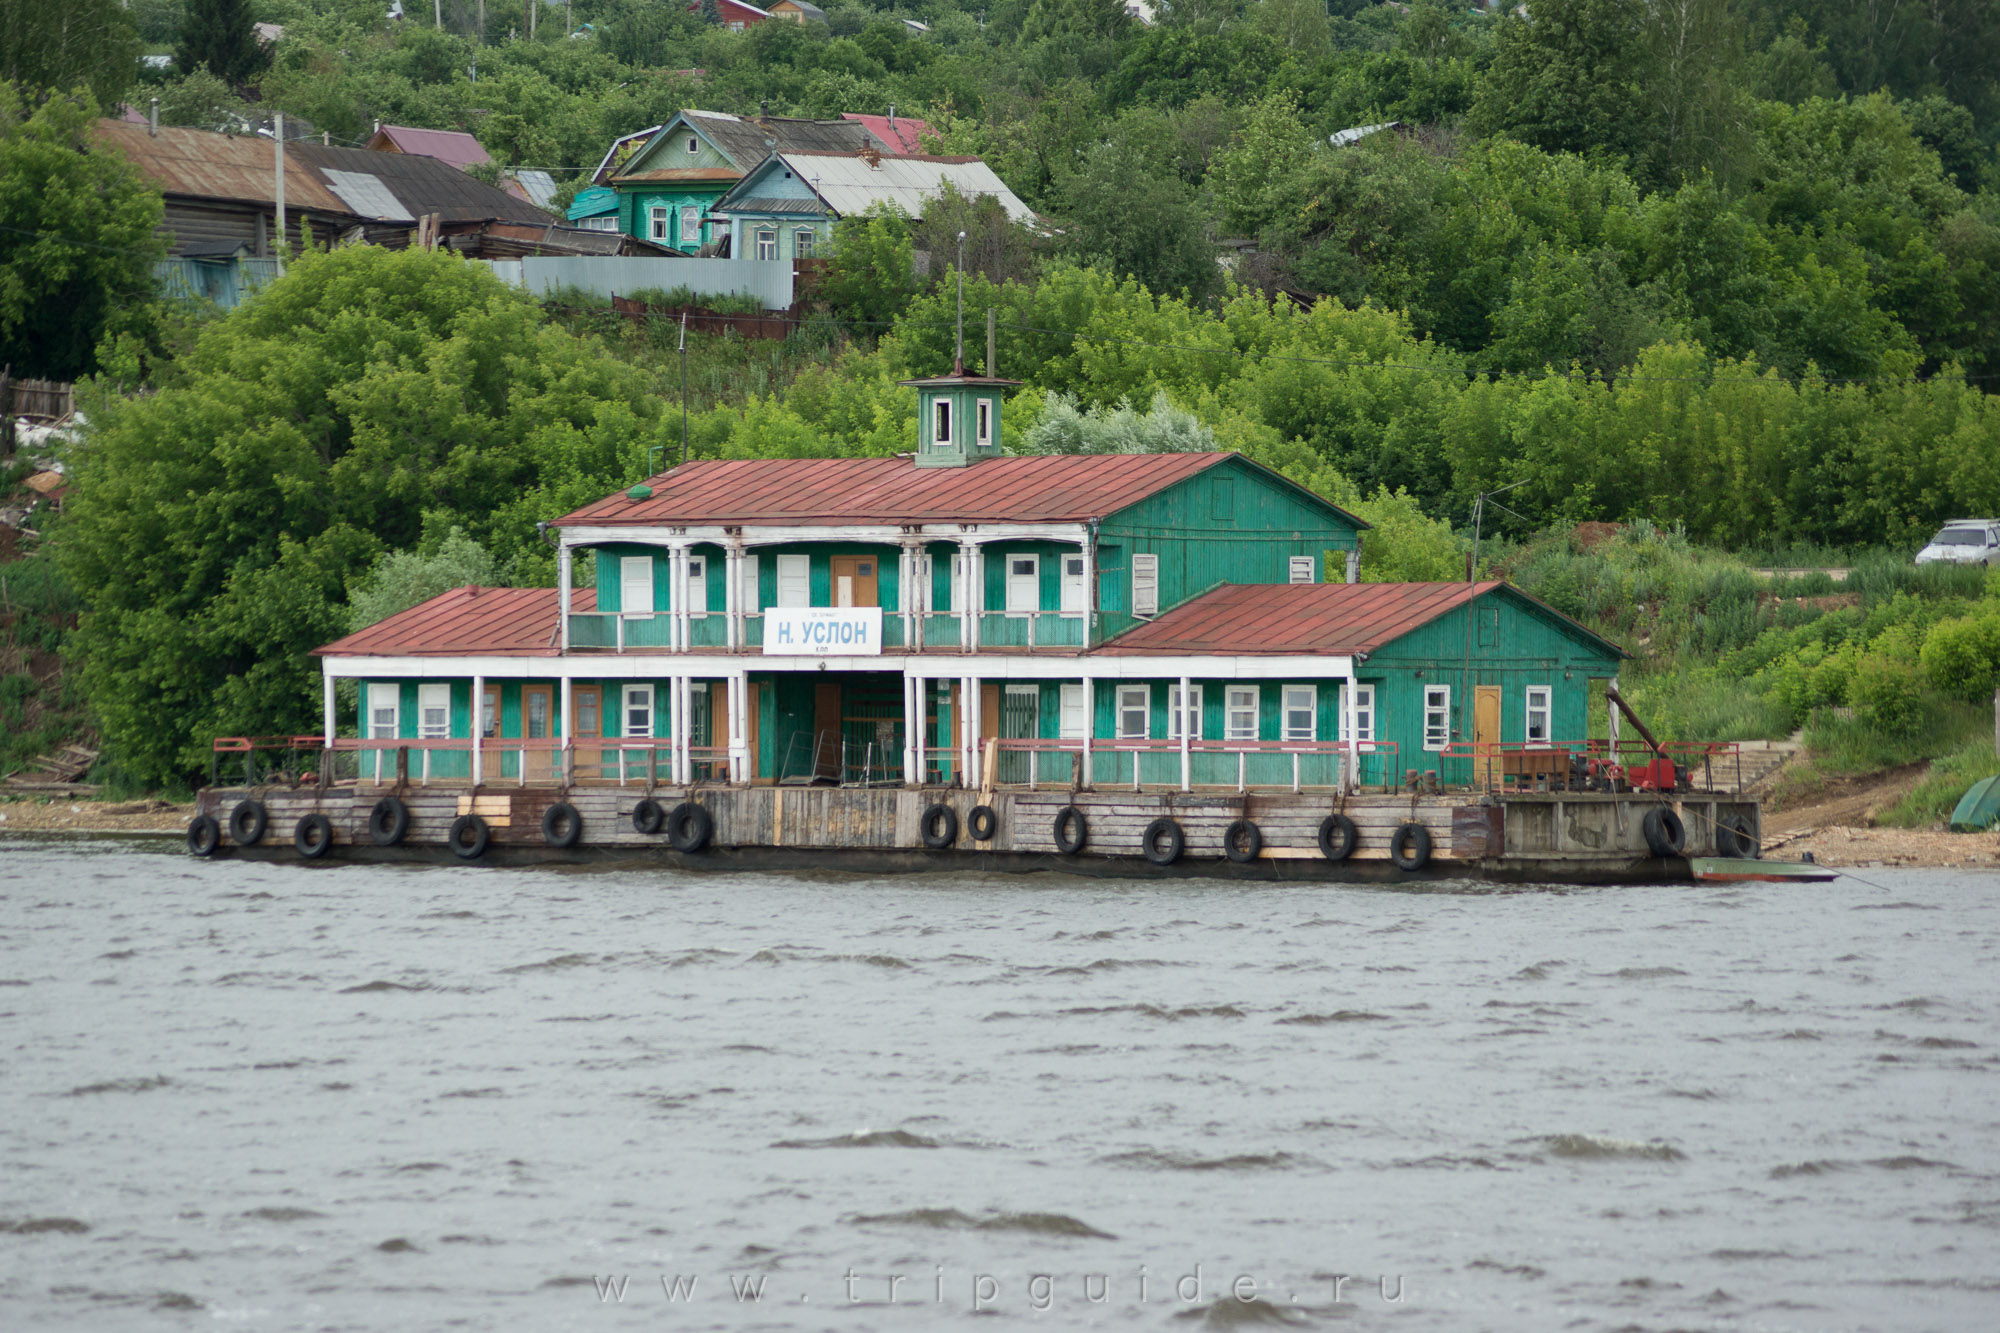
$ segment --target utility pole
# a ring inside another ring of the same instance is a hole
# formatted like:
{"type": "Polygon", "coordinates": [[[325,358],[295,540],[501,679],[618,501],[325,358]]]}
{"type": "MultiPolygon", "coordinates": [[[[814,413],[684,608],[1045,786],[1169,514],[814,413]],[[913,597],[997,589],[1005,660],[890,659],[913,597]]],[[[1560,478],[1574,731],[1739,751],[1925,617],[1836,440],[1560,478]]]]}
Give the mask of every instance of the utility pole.
{"type": "Polygon", "coordinates": [[[959,231],[957,238],[958,247],[957,264],[957,305],[955,342],[954,373],[963,374],[963,285],[964,251],[966,236],[965,231],[959,231]]]}
{"type": "Polygon", "coordinates": [[[285,133],[283,112],[275,112],[274,117],[274,154],[275,174],[274,191],[276,230],[276,252],[280,276],[284,275],[288,241],[285,169],[285,133]]]}
{"type": "MultiPolygon", "coordinates": [[[[1460,736],[1464,739],[1473,739],[1476,731],[1476,713],[1458,711],[1471,708],[1473,691],[1470,666],[1475,616],[1472,600],[1469,596],[1465,608],[1465,638],[1463,674],[1461,692],[1465,696],[1452,711],[1461,717],[1472,719],[1472,725],[1464,727],[1460,736]]],[[[1489,497],[1504,493],[1526,483],[1526,478],[1493,491],[1478,493],[1475,498],[1474,515],[1474,542],[1468,556],[1466,580],[1469,586],[1475,583],[1477,576],[1477,558],[1481,537],[1484,501],[1489,497]]]]}
{"type": "Polygon", "coordinates": [[[434,9],[435,25],[440,31],[442,27],[442,0],[434,0],[434,9]]]}
{"type": "Polygon", "coordinates": [[[688,401],[686,343],[687,322],[688,316],[685,310],[682,316],[679,344],[681,371],[682,440],[681,463],[686,464],[688,457],[688,401]]]}

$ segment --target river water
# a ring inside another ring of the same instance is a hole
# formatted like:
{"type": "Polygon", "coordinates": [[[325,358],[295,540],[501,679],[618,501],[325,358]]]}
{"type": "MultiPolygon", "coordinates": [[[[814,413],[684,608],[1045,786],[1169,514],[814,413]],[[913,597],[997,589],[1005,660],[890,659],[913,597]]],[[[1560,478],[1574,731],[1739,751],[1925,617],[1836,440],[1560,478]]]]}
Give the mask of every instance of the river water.
{"type": "Polygon", "coordinates": [[[1494,891],[1110,882],[1055,877],[678,876],[650,869],[388,868],[194,861],[166,842],[15,839],[0,842],[0,1319],[5,1328],[508,1329],[916,1329],[977,1327],[1556,1329],[1986,1329],[2000,1326],[2000,876],[1868,870],[1872,883],[1494,891]]]}

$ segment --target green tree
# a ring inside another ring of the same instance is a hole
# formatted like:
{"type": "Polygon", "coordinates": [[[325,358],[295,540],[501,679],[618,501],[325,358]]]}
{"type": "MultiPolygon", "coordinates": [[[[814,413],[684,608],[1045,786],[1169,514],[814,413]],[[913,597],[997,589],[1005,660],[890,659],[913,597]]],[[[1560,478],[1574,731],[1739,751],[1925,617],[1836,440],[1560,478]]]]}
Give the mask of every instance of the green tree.
{"type": "Polygon", "coordinates": [[[1508,16],[1499,28],[1494,62],[1474,109],[1474,122],[1487,132],[1506,133],[1546,150],[1605,154],[1634,161],[1643,155],[1652,141],[1655,108],[1646,103],[1642,78],[1645,43],[1641,24],[1644,7],[1629,0],[1536,0],[1530,17],[1508,16]]]}
{"type": "Polygon", "coordinates": [[[351,631],[371,626],[436,596],[463,586],[492,586],[502,581],[497,563],[485,548],[466,534],[461,527],[453,526],[432,551],[400,550],[384,554],[348,591],[348,621],[351,631]]]}
{"type": "Polygon", "coordinates": [[[105,105],[123,95],[136,77],[139,46],[130,17],[117,0],[0,0],[0,82],[15,82],[31,95],[85,87],[105,105]]]}
{"type": "Polygon", "coordinates": [[[347,631],[347,589],[361,585],[384,550],[441,550],[455,527],[525,580],[549,579],[552,562],[534,527],[645,473],[648,446],[660,440],[662,409],[652,377],[544,321],[531,299],[450,253],[354,247],[303,256],[282,279],[202,331],[174,386],[148,397],[109,404],[97,419],[59,542],[60,559],[87,605],[74,639],[85,693],[115,760],[138,780],[159,783],[200,771],[212,735],[310,731],[317,688],[308,650],[347,631]]]}
{"type": "Polygon", "coordinates": [[[1062,184],[1067,218],[1064,245],[1072,255],[1103,264],[1116,276],[1131,276],[1153,292],[1186,292],[1200,299],[1214,293],[1222,283],[1209,221],[1195,196],[1177,176],[1152,169],[1132,144],[1117,140],[1093,147],[1062,184]]]}
{"type": "Polygon", "coordinates": [[[913,248],[908,220],[885,205],[875,205],[862,214],[840,219],[834,226],[833,251],[819,295],[843,321],[861,332],[878,333],[907,306],[915,289],[913,248]]]}
{"type": "Polygon", "coordinates": [[[242,88],[264,67],[267,54],[254,32],[255,12],[249,0],[188,0],[175,53],[175,67],[184,75],[202,68],[233,87],[242,88]]]}
{"type": "Polygon", "coordinates": [[[31,112],[17,91],[0,84],[0,365],[11,364],[14,375],[73,380],[93,369],[94,350],[106,334],[142,323],[155,295],[152,264],[166,252],[156,233],[162,214],[162,200],[116,152],[92,151],[88,136],[94,110],[84,101],[66,95],[52,98],[31,112]]]}

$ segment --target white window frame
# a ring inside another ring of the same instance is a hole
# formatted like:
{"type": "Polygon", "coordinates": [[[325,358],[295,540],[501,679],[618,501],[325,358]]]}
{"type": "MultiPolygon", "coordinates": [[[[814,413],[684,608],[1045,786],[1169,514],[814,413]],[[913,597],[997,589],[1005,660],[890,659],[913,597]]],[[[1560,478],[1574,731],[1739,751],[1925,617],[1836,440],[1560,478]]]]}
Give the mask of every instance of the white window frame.
{"type": "Polygon", "coordinates": [[[761,612],[760,600],[759,557],[757,553],[745,553],[741,558],[740,571],[739,606],[746,615],[755,615],[761,612]]]}
{"type": "Polygon", "coordinates": [[[666,205],[649,206],[649,239],[665,245],[668,241],[672,210],[666,205]]]}
{"type": "MultiPolygon", "coordinates": [[[[1359,683],[1354,688],[1355,740],[1359,746],[1371,746],[1376,738],[1376,686],[1369,683],[1359,683]]],[[[1345,725],[1343,719],[1342,726],[1343,734],[1345,725]]]]}
{"type": "Polygon", "coordinates": [[[368,683],[366,692],[367,710],[365,733],[368,739],[375,740],[397,739],[400,735],[400,712],[401,690],[400,682],[373,681],[368,683]],[[386,698],[389,702],[386,707],[379,701],[386,698]]]}
{"type": "Polygon", "coordinates": [[[931,440],[934,447],[943,448],[951,446],[953,422],[952,401],[949,397],[940,397],[933,400],[931,440]]]}
{"type": "Polygon", "coordinates": [[[776,558],[777,581],[775,607],[807,607],[811,605],[810,554],[779,554],[776,558]]]}
{"type": "Polygon", "coordinates": [[[1232,684],[1225,687],[1225,739],[1235,741],[1254,741],[1258,739],[1261,690],[1257,685],[1232,684]]]}
{"type": "Polygon", "coordinates": [[[813,258],[817,238],[815,229],[809,227],[802,227],[794,230],[794,258],[813,258]]]}
{"type": "Polygon", "coordinates": [[[1159,614],[1158,554],[1135,552],[1131,557],[1131,614],[1136,618],[1150,618],[1159,614]]]}
{"type": "Polygon", "coordinates": [[[701,242],[701,230],[702,224],[699,205],[683,205],[679,211],[680,238],[681,248],[686,248],[692,245],[698,247],[701,242]]]}
{"type": "Polygon", "coordinates": [[[418,734],[420,739],[447,739],[451,733],[451,684],[447,681],[420,683],[418,687],[418,734]],[[441,718],[434,720],[433,713],[441,713],[441,718]]]}
{"type": "Polygon", "coordinates": [[[1533,685],[1525,687],[1524,741],[1527,748],[1545,749],[1552,747],[1553,687],[1548,685],[1533,685]]]}
{"type": "Polygon", "coordinates": [[[1318,688],[1310,683],[1292,683],[1281,686],[1280,709],[1280,726],[1282,738],[1291,743],[1309,743],[1318,740],[1318,688]],[[1305,719],[1303,727],[1294,724],[1294,716],[1303,712],[1305,719]]]}
{"type": "Polygon", "coordinates": [[[1311,555],[1300,556],[1296,555],[1289,557],[1288,572],[1288,580],[1290,584],[1311,584],[1317,582],[1317,559],[1311,555]]]}
{"type": "Polygon", "coordinates": [[[604,215],[580,219],[574,225],[580,229],[614,232],[618,230],[618,223],[615,216],[604,215]]]}
{"type": "Polygon", "coordinates": [[[655,615],[655,576],[654,559],[651,555],[629,556],[620,557],[619,583],[621,615],[628,618],[655,615]],[[643,586],[644,597],[636,599],[631,595],[634,589],[643,586]],[[643,572],[643,581],[635,579],[635,573],[643,572]]]}
{"type": "Polygon", "coordinates": [[[976,427],[975,438],[977,446],[987,446],[991,444],[993,419],[992,400],[987,398],[978,398],[976,402],[976,412],[975,417],[976,427]]]}
{"type": "Polygon", "coordinates": [[[1059,685],[1059,738],[1073,740],[1085,737],[1089,715],[1084,685],[1080,682],[1066,682],[1059,685]]]}
{"type": "Polygon", "coordinates": [[[1425,684],[1423,688],[1423,736],[1422,747],[1425,752],[1438,753],[1446,749],[1451,742],[1451,685],[1425,684]]]}
{"type": "Polygon", "coordinates": [[[1143,684],[1120,684],[1117,689],[1116,728],[1117,738],[1123,740],[1142,740],[1149,738],[1150,720],[1150,686],[1143,684]],[[1136,715],[1137,723],[1135,730],[1132,720],[1136,715]]]}
{"type": "Polygon", "coordinates": [[[779,258],[778,232],[776,228],[759,226],[754,233],[755,258],[761,261],[774,261],[779,258]]]}
{"type": "Polygon", "coordinates": [[[1067,615],[1080,615],[1086,612],[1086,591],[1084,575],[1085,561],[1083,555],[1064,555],[1062,559],[1062,574],[1060,596],[1060,611],[1067,615]]]}
{"type": "MultiPolygon", "coordinates": [[[[1203,685],[1191,683],[1184,716],[1190,721],[1189,740],[1204,740],[1202,732],[1203,685]]],[[[1181,736],[1180,727],[1184,715],[1178,681],[1169,685],[1169,701],[1166,740],[1179,740],[1181,736]]]]}
{"type": "Polygon", "coordinates": [[[708,615],[707,570],[707,560],[705,556],[690,554],[687,558],[687,578],[688,592],[686,609],[691,617],[699,618],[708,615]]]}
{"type": "Polygon", "coordinates": [[[655,690],[653,685],[629,683],[622,687],[619,733],[623,739],[646,739],[654,737],[655,690]],[[644,721],[640,729],[634,729],[633,720],[634,712],[643,709],[644,721]]]}
{"type": "Polygon", "coordinates": [[[1008,614],[1027,615],[1040,612],[1040,575],[1039,558],[1037,554],[1013,552],[1006,555],[1007,573],[1005,584],[1005,609],[1008,614]],[[1025,580],[1021,585],[1026,604],[1017,606],[1017,580],[1025,580]],[[1020,565],[1028,566],[1025,573],[1016,568],[1020,565]]]}
{"type": "Polygon", "coordinates": [[[700,145],[700,141],[697,135],[690,133],[687,138],[686,151],[689,155],[695,155],[699,153],[700,145]]]}

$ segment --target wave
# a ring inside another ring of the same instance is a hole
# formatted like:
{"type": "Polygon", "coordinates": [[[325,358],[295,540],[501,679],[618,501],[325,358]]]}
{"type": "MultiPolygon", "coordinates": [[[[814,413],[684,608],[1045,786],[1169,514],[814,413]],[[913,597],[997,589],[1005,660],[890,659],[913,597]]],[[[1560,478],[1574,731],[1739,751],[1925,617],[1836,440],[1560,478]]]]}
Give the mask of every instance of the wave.
{"type": "Polygon", "coordinates": [[[1212,1172],[1282,1170],[1308,1165],[1310,1160],[1288,1153],[1240,1154],[1209,1158],[1153,1149],[1140,1149],[1107,1156],[1097,1159],[1107,1164],[1165,1171],[1212,1172]]]}
{"type": "Polygon", "coordinates": [[[579,953],[570,953],[553,957],[539,962],[519,965],[501,969],[502,974],[520,974],[587,966],[613,961],[614,956],[595,957],[591,955],[579,953]]]}
{"type": "Polygon", "coordinates": [[[1279,1025],[1299,1025],[1314,1026],[1353,1022],[1388,1021],[1388,1016],[1367,1011],[1343,1009],[1324,1014],[1309,1013],[1285,1017],[1276,1020],[1279,1025]]]}
{"type": "Polygon", "coordinates": [[[107,1081],[73,1088],[63,1095],[71,1097],[76,1097],[109,1093],[132,1093],[148,1091],[171,1086],[171,1080],[164,1076],[155,1076],[107,1081]]]}
{"type": "Polygon", "coordinates": [[[338,994],[360,994],[386,992],[419,992],[430,988],[425,984],[411,985],[382,980],[377,980],[341,989],[338,994]]]}
{"type": "Polygon", "coordinates": [[[1233,1005],[1166,1007],[1145,1003],[1120,1005],[1075,1007],[1058,1011],[1061,1016],[1086,1016],[1127,1012],[1147,1017],[1171,1021],[1205,1017],[1244,1018],[1245,1012],[1233,1005]]]}
{"type": "Polygon", "coordinates": [[[1228,1297],[1217,1299],[1206,1305],[1178,1312],[1172,1317],[1178,1322],[1199,1324],[1204,1327],[1222,1329],[1258,1327],[1280,1327],[1291,1328],[1307,1326],[1312,1322],[1304,1311],[1288,1309],[1257,1298],[1244,1300],[1228,1297]]]}
{"type": "Polygon", "coordinates": [[[1682,977],[1690,975],[1681,969],[1670,966],[1655,966],[1651,967],[1628,967],[1619,969],[1609,975],[1617,979],[1640,980],[1647,980],[1671,977],[1682,977]]]}
{"type": "Polygon", "coordinates": [[[877,1215],[857,1215],[849,1220],[858,1225],[914,1226],[948,1230],[1009,1231],[1076,1238],[1111,1239],[1115,1237],[1075,1218],[1060,1213],[993,1213],[979,1218],[954,1208],[939,1209],[916,1209],[877,1215]]]}
{"type": "Polygon", "coordinates": [[[267,1206],[246,1211],[242,1216],[272,1222],[290,1222],[324,1218],[326,1214],[307,1208],[291,1206],[267,1206]]]}
{"type": "Polygon", "coordinates": [[[47,1217],[8,1221],[0,1220],[0,1233],[21,1235],[44,1234],[84,1234],[91,1230],[88,1224],[73,1218],[63,1217],[47,1217]]]}
{"type": "Polygon", "coordinates": [[[1594,1159],[1614,1159],[1672,1161],[1686,1160],[1686,1154],[1672,1145],[1657,1141],[1638,1141],[1586,1134],[1567,1133],[1545,1136],[1540,1140],[1552,1155],[1559,1158],[1583,1160],[1594,1159]]]}
{"type": "Polygon", "coordinates": [[[782,1140],[771,1144],[772,1148],[785,1149],[851,1148],[862,1147],[895,1147],[933,1149],[943,1146],[939,1141],[900,1129],[886,1130],[858,1130],[849,1134],[815,1139],[782,1140]]]}

